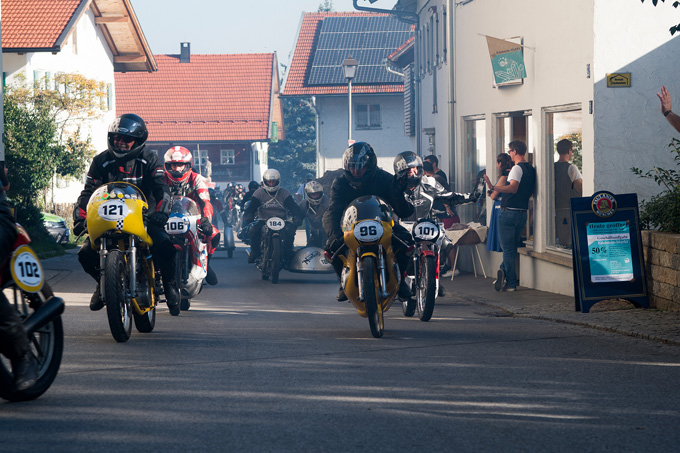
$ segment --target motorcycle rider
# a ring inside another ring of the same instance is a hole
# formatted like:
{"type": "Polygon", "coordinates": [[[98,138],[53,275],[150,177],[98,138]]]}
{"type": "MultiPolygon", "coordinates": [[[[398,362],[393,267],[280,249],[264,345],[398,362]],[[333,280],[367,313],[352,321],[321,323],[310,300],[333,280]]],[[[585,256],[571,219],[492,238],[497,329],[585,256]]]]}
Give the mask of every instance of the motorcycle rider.
{"type": "MultiPolygon", "coordinates": [[[[154,260],[161,272],[167,304],[172,316],[177,316],[180,312],[180,300],[175,277],[175,249],[164,229],[170,210],[170,193],[165,178],[165,173],[156,152],[146,149],[148,133],[144,120],[136,114],[122,114],[110,125],[108,133],[108,149],[94,157],[87,174],[85,186],[78,199],[73,212],[74,220],[74,232],[77,236],[85,229],[87,204],[93,192],[101,185],[116,181],[128,182],[138,187],[147,198],[150,214],[146,220],[148,233],[154,242],[151,250],[154,260]]],[[[100,289],[100,260],[99,253],[93,249],[88,236],[77,255],[84,270],[98,282],[90,303],[90,309],[94,311],[100,310],[104,305],[100,289]]]]}
{"type": "Polygon", "coordinates": [[[303,214],[289,191],[280,185],[281,178],[278,170],[268,168],[263,175],[263,186],[254,191],[244,215],[244,223],[249,224],[251,252],[248,258],[248,263],[254,263],[259,257],[261,253],[261,241],[262,229],[267,219],[275,216],[284,219],[292,219],[292,223],[286,222],[283,237],[284,262],[288,261],[292,255],[292,250],[296,229],[303,219],[303,214]],[[257,221],[253,222],[257,213],[257,221]]]}
{"type": "MultiPolygon", "coordinates": [[[[407,200],[414,208],[413,214],[407,217],[402,217],[401,221],[414,222],[421,218],[429,217],[435,207],[435,200],[453,206],[477,200],[469,194],[460,194],[447,190],[437,179],[424,174],[422,158],[410,151],[404,151],[396,156],[393,163],[394,171],[398,178],[406,178],[407,182],[404,194],[407,200]]],[[[442,225],[440,224],[443,240],[441,251],[443,257],[447,257],[453,252],[455,247],[444,233],[442,225]]],[[[439,289],[443,291],[443,286],[439,289]]]]}
{"type": "MultiPolygon", "coordinates": [[[[328,238],[326,249],[328,254],[332,255],[344,244],[341,220],[344,210],[352,201],[361,196],[372,195],[380,197],[391,206],[397,216],[404,218],[410,216],[413,211],[413,206],[408,203],[403,195],[407,182],[404,176],[399,177],[377,167],[377,159],[374,149],[367,142],[355,142],[346,149],[343,155],[343,166],[344,172],[333,181],[331,189],[329,207],[323,217],[323,226],[328,238]]],[[[402,275],[408,264],[408,258],[404,244],[412,244],[413,240],[410,233],[404,227],[395,223],[393,230],[392,247],[402,275]]],[[[410,289],[402,277],[399,288],[399,297],[410,297],[410,289]]],[[[342,270],[342,260],[338,256],[331,262],[339,278],[342,270]]],[[[337,297],[337,301],[346,301],[347,297],[341,285],[337,297]]]]}
{"type": "Polygon", "coordinates": [[[245,211],[246,205],[246,204],[252,197],[254,193],[260,186],[259,182],[252,180],[248,185],[248,190],[243,196],[240,202],[241,207],[242,211],[245,211]]]}
{"type": "Polygon", "coordinates": [[[202,216],[198,228],[200,233],[207,238],[206,245],[207,245],[208,265],[207,274],[205,280],[209,285],[216,285],[218,281],[216,274],[210,265],[210,261],[220,240],[220,232],[212,226],[211,220],[213,216],[213,211],[206,179],[201,175],[192,170],[192,154],[187,148],[180,146],[174,146],[166,151],[164,156],[165,178],[172,196],[185,196],[195,201],[199,207],[202,216]]]}
{"type": "Polygon", "coordinates": [[[328,208],[329,204],[329,197],[324,194],[323,187],[318,181],[310,181],[305,184],[304,189],[305,196],[299,204],[300,209],[303,211],[310,226],[310,234],[307,240],[307,246],[323,247],[327,241],[327,237],[323,228],[322,221],[323,215],[328,208]]]}
{"type": "MultiPolygon", "coordinates": [[[[17,390],[22,391],[27,389],[34,385],[38,377],[38,365],[31,351],[27,334],[22,322],[15,309],[6,297],[0,290],[0,352],[11,361],[14,378],[14,385],[17,390]]],[[[17,233],[15,222],[10,206],[7,204],[5,192],[9,190],[10,185],[6,173],[3,160],[0,164],[0,265],[4,264],[11,256],[13,247],[16,241],[17,233]]]]}

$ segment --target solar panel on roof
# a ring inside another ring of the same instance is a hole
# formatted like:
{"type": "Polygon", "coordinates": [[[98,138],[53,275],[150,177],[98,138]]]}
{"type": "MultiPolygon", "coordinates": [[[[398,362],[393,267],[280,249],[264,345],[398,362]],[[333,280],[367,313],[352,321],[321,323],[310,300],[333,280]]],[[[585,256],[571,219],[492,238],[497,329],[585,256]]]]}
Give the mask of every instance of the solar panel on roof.
{"type": "Polygon", "coordinates": [[[367,16],[351,17],[326,17],[322,23],[307,82],[310,85],[347,84],[341,64],[350,54],[360,63],[353,84],[402,83],[401,77],[386,71],[384,65],[384,59],[406,41],[412,34],[410,25],[399,21],[391,16],[380,16],[374,17],[367,16]]]}

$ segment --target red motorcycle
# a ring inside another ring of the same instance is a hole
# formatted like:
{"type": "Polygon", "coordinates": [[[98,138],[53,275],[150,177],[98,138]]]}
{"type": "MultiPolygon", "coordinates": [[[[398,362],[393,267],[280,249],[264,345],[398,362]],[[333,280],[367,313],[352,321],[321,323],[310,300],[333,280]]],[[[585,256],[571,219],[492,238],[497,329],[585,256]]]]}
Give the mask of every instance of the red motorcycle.
{"type": "Polygon", "coordinates": [[[63,326],[61,316],[64,310],[64,300],[54,295],[50,287],[46,282],[42,267],[36,254],[29,245],[30,238],[24,229],[17,224],[17,238],[11,258],[1,265],[1,286],[3,291],[15,308],[22,321],[28,336],[32,353],[38,365],[38,378],[34,385],[24,390],[16,390],[13,384],[14,378],[10,361],[0,355],[0,397],[9,401],[26,401],[35,399],[44,393],[52,384],[60,367],[64,343],[63,326]]]}

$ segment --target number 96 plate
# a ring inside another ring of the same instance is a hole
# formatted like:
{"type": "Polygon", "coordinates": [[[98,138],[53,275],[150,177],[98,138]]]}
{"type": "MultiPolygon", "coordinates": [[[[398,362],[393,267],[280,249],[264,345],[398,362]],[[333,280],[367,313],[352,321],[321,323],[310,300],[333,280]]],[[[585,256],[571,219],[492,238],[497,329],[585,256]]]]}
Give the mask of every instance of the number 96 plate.
{"type": "Polygon", "coordinates": [[[384,232],[383,226],[380,222],[373,220],[365,220],[357,223],[354,228],[354,235],[356,239],[360,242],[374,242],[380,239],[384,232]]]}

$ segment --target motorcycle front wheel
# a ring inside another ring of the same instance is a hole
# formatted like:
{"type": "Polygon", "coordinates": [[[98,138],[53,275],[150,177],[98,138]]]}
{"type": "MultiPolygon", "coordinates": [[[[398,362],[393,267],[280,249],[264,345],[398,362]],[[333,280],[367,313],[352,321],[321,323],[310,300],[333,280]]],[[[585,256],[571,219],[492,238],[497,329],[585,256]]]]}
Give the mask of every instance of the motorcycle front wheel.
{"type": "Polygon", "coordinates": [[[434,256],[423,256],[421,262],[420,268],[418,272],[417,301],[416,305],[419,319],[425,322],[430,320],[432,316],[435,304],[436,292],[436,264],[434,256]]]}
{"type": "Polygon", "coordinates": [[[104,290],[109,327],[113,337],[118,342],[124,342],[128,340],[131,334],[132,324],[132,314],[131,305],[126,293],[129,286],[128,279],[128,274],[125,261],[123,254],[120,250],[111,250],[108,254],[106,261],[104,274],[105,278],[105,290],[104,290]]]}
{"type": "Polygon", "coordinates": [[[364,301],[371,331],[373,337],[378,338],[383,337],[384,321],[382,309],[382,305],[378,304],[376,277],[376,265],[375,258],[371,256],[363,257],[361,262],[362,268],[362,280],[364,295],[364,301]]]}
{"type": "MultiPolygon", "coordinates": [[[[14,389],[14,378],[10,361],[0,355],[0,397],[8,401],[14,402],[34,400],[47,391],[55,379],[61,363],[64,343],[63,325],[61,316],[57,316],[43,327],[35,331],[29,338],[30,350],[38,364],[38,378],[33,386],[21,391],[14,389]]],[[[25,293],[15,286],[12,287],[17,304],[16,306],[19,316],[25,320],[33,311],[27,306],[31,298],[37,297],[42,304],[53,295],[51,289],[45,282],[40,292],[33,294],[25,293]]]]}
{"type": "Polygon", "coordinates": [[[274,284],[278,283],[281,266],[282,259],[281,252],[281,238],[277,236],[272,238],[271,245],[271,254],[270,258],[271,262],[271,282],[274,284]]]}

